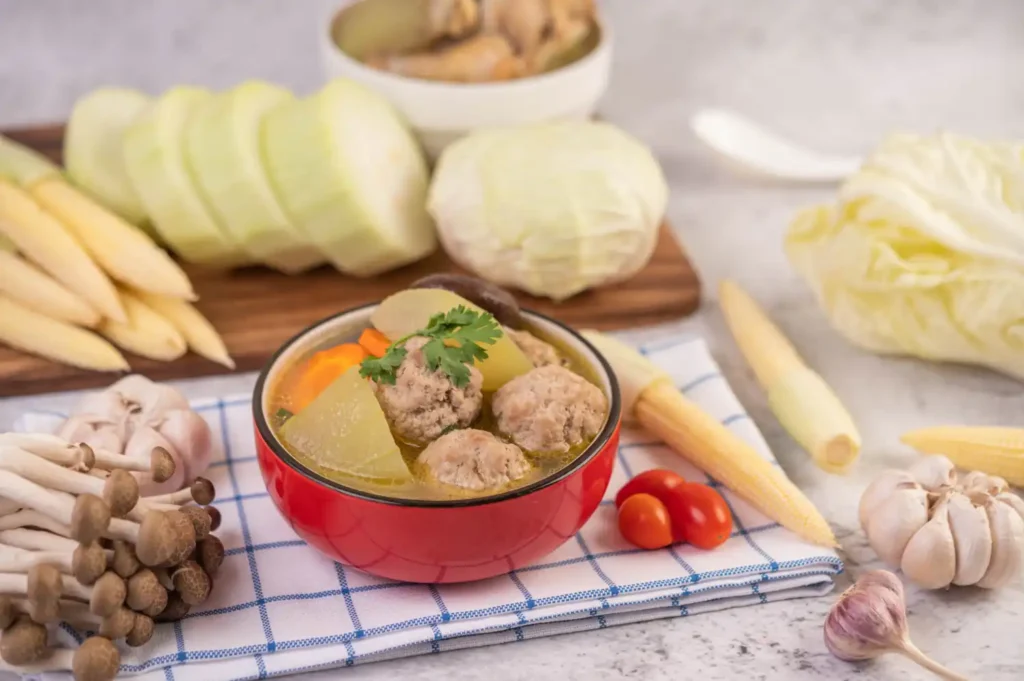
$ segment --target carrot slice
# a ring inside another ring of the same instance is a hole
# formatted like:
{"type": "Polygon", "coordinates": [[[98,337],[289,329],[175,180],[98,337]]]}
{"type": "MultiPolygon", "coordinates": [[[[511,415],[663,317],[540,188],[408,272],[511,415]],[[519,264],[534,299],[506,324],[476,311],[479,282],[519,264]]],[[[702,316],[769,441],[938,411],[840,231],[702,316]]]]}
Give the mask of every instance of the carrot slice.
{"type": "Polygon", "coordinates": [[[372,328],[366,328],[362,332],[358,340],[359,345],[361,346],[371,355],[378,358],[384,356],[392,342],[382,333],[376,329],[372,328]]]}
{"type": "Polygon", "coordinates": [[[316,353],[309,359],[305,368],[294,387],[291,401],[296,413],[313,401],[323,390],[350,368],[362,362],[368,355],[367,351],[358,343],[346,343],[316,353]]]}

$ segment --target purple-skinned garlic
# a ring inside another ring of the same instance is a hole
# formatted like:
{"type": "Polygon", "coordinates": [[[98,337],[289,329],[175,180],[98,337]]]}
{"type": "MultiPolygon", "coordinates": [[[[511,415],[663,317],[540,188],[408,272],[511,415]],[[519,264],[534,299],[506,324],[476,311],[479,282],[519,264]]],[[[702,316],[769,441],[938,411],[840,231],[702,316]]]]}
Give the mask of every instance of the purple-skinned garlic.
{"type": "Polygon", "coordinates": [[[861,661],[875,658],[887,653],[899,653],[948,681],[967,681],[966,677],[953,672],[926,656],[910,641],[903,586],[895,575],[885,570],[875,570],[866,573],[844,592],[830,610],[824,625],[824,642],[829,651],[838,658],[847,661],[861,661]]]}

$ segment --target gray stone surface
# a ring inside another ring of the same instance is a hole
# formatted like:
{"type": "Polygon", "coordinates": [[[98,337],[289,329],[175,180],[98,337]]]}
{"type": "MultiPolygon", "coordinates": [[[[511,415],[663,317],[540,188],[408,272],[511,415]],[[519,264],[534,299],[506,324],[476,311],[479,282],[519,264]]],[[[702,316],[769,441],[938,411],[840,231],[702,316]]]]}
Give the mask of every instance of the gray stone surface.
{"type": "MultiPolygon", "coordinates": [[[[650,144],[660,156],[672,186],[670,217],[708,285],[704,311],[679,325],[705,334],[739,395],[765,433],[789,474],[809,493],[838,529],[851,573],[872,566],[873,555],[856,528],[856,499],[867,480],[883,466],[899,463],[908,456],[896,446],[898,434],[907,428],[944,422],[1021,424],[1024,402],[1020,384],[981,371],[874,357],[854,349],[832,332],[783,258],[779,240],[787,222],[799,205],[829,197],[830,188],[793,188],[760,181],[725,165],[698,144],[687,127],[688,116],[702,105],[732,106],[801,141],[827,151],[861,153],[892,127],[928,131],[939,127],[983,135],[1024,137],[1024,39],[1024,4],[1015,0],[823,3],[812,0],[615,0],[605,3],[617,32],[615,70],[603,113],[650,144]],[[728,275],[753,288],[800,349],[845,400],[862,428],[865,447],[859,469],[847,479],[819,472],[779,428],[724,330],[713,300],[717,280],[728,275]]],[[[75,97],[102,83],[133,85],[155,93],[179,81],[223,87],[248,77],[266,77],[307,93],[321,81],[314,38],[326,3],[279,0],[226,1],[0,0],[0,125],[55,121],[65,117],[75,97]]],[[[361,679],[571,679],[758,679],[771,680],[933,678],[908,662],[891,657],[874,664],[851,666],[829,657],[821,642],[821,624],[831,597],[749,608],[524,643],[372,665],[352,671],[361,679]]],[[[912,631],[920,647],[974,680],[1012,681],[1024,674],[1024,592],[1018,586],[995,594],[964,590],[945,593],[909,592],[912,631]]],[[[247,390],[252,376],[181,383],[193,397],[247,390]]],[[[66,403],[66,396],[0,402],[0,427],[33,405],[66,403]]],[[[651,336],[671,329],[644,330],[651,336]]]]}

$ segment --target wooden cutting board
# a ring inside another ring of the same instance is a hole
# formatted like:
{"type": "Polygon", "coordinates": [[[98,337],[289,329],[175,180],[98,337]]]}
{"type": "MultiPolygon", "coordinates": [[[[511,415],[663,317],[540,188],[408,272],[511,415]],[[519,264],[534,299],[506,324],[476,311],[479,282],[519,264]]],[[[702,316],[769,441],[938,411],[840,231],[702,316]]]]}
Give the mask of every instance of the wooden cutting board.
{"type": "MultiPolygon", "coordinates": [[[[248,268],[226,273],[186,268],[201,299],[195,304],[220,331],[240,371],[259,370],[283,342],[313,322],[355,306],[379,300],[427,274],[440,271],[461,271],[442,251],[423,261],[371,279],[350,278],[327,266],[292,278],[264,268],[248,268]]],[[[560,304],[518,293],[522,306],[553,316],[573,326],[616,330],[676,320],[698,309],[701,285],[694,269],[666,224],[662,225],[656,251],[647,267],[627,282],[586,292],[560,304]]],[[[0,346],[0,397],[107,386],[115,377],[64,366],[0,346]]],[[[125,353],[133,369],[155,380],[178,379],[227,373],[227,369],[190,353],[174,362],[157,362],[125,353]]],[[[5,135],[40,151],[60,163],[64,126],[47,127],[6,131],[5,135]]]]}

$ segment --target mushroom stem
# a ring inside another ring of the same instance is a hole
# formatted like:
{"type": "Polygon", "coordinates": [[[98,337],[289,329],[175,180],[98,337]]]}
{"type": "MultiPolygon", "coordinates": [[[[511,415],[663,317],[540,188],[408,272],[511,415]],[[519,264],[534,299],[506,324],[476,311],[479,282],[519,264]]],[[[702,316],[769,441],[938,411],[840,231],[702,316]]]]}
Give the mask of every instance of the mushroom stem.
{"type": "MultiPolygon", "coordinates": [[[[102,616],[110,615],[123,604],[126,594],[126,587],[124,581],[112,572],[107,572],[98,579],[95,584],[88,586],[81,584],[70,576],[62,575],[60,579],[60,587],[57,597],[63,595],[69,598],[89,602],[90,611],[102,616]]],[[[30,587],[30,574],[0,574],[0,594],[14,596],[29,597],[32,601],[30,587]]]]}
{"type": "MultiPolygon", "coordinates": [[[[154,482],[164,482],[172,477],[176,469],[176,465],[173,458],[167,450],[162,447],[154,447],[148,459],[137,456],[129,456],[91,447],[95,457],[95,467],[111,471],[118,469],[129,471],[148,472],[154,482]]],[[[80,447],[89,448],[84,442],[80,447]]]]}
{"type": "Polygon", "coordinates": [[[188,488],[166,494],[147,497],[143,497],[142,501],[149,503],[163,503],[180,505],[194,502],[200,505],[208,505],[214,500],[216,491],[211,481],[202,477],[197,477],[188,488]]]}
{"type": "Polygon", "coordinates": [[[35,527],[65,538],[70,537],[70,528],[37,511],[26,509],[0,517],[0,531],[28,527],[35,527]]]}
{"type": "Polygon", "coordinates": [[[110,522],[110,509],[103,500],[93,494],[84,494],[76,498],[55,493],[33,482],[6,470],[0,470],[0,497],[4,497],[43,514],[70,528],[70,533],[72,538],[83,543],[90,543],[100,537],[110,522]]]}
{"type": "Polygon", "coordinates": [[[78,495],[83,494],[92,494],[102,498],[109,504],[112,515],[122,516],[134,507],[139,497],[138,483],[133,476],[125,471],[116,471],[105,481],[86,474],[70,470],[18,447],[0,446],[0,468],[16,474],[48,488],[78,495]]]}
{"type": "Polygon", "coordinates": [[[15,447],[22,449],[38,457],[76,471],[84,472],[92,469],[95,464],[95,457],[91,449],[74,445],[57,436],[48,434],[10,433],[0,434],[0,445],[15,447]]]}
{"type": "Polygon", "coordinates": [[[108,562],[112,560],[113,552],[102,549],[96,542],[88,545],[78,545],[70,552],[63,550],[46,550],[36,551],[0,544],[0,573],[26,573],[33,565],[50,564],[56,566],[62,573],[72,575],[82,584],[89,585],[93,583],[105,572],[108,562]]]}
{"type": "Polygon", "coordinates": [[[37,674],[56,671],[72,671],[75,681],[113,681],[120,666],[120,655],[111,641],[101,636],[89,637],[77,650],[63,648],[51,650],[48,655],[45,649],[41,651],[38,659],[22,664],[12,664],[8,662],[0,666],[0,670],[26,674],[37,674]]]}
{"type": "MultiPolygon", "coordinates": [[[[176,511],[182,509],[178,505],[166,503],[151,503],[145,500],[145,498],[141,498],[134,508],[124,517],[135,522],[141,522],[150,511],[176,511]]],[[[3,518],[0,518],[1,523],[3,518]]]]}
{"type": "Polygon", "coordinates": [[[36,551],[55,551],[72,553],[78,545],[75,541],[46,531],[20,528],[0,530],[0,543],[20,549],[36,551]]]}
{"type": "Polygon", "coordinates": [[[92,612],[86,604],[75,601],[61,600],[59,604],[60,618],[78,628],[96,632],[103,636],[113,640],[125,638],[135,625],[135,613],[125,607],[121,607],[107,617],[100,616],[92,612]]]}

